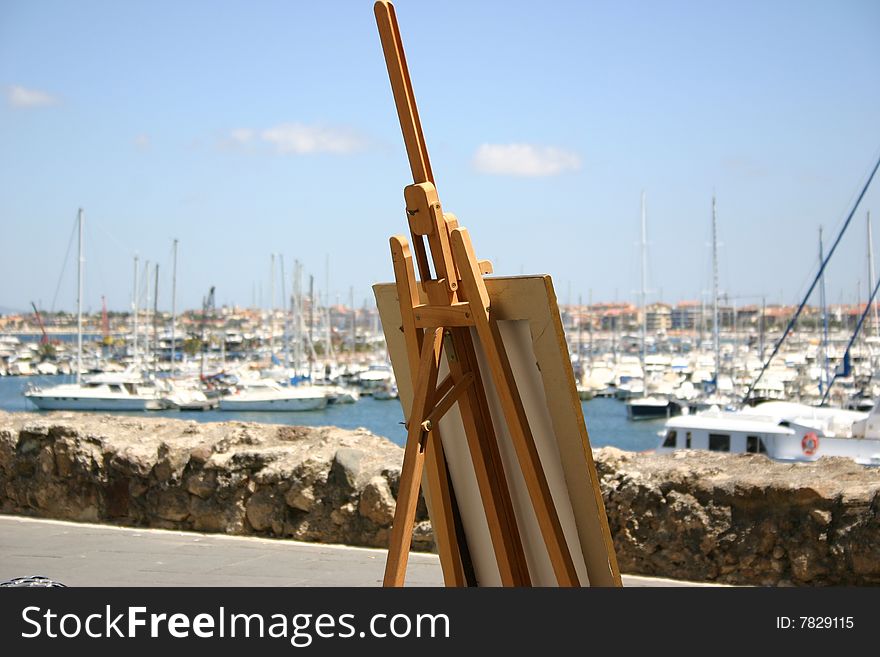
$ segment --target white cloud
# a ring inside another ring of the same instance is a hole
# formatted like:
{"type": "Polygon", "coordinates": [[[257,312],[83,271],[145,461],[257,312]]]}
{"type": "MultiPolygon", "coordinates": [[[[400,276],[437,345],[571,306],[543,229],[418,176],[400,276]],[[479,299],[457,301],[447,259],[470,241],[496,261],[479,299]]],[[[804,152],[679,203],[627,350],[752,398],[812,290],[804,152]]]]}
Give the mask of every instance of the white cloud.
{"type": "Polygon", "coordinates": [[[352,153],[363,149],[366,144],[364,139],[349,129],[315,125],[307,125],[299,123],[289,123],[280,125],[261,131],[260,138],[265,142],[272,145],[279,153],[302,154],[324,153],[345,154],[352,153]]]}
{"type": "Polygon", "coordinates": [[[134,139],[134,145],[140,150],[148,150],[151,145],[150,137],[146,134],[138,134],[134,139]]]}
{"type": "Polygon", "coordinates": [[[530,144],[482,144],[477,150],[473,159],[473,165],[477,171],[489,174],[531,177],[553,176],[567,171],[580,169],[581,160],[577,154],[552,147],[539,146],[530,144]]]}
{"type": "Polygon", "coordinates": [[[245,128],[238,128],[240,129],[235,129],[230,132],[230,138],[233,143],[244,145],[250,142],[253,138],[255,134],[253,130],[245,128]]]}
{"type": "Polygon", "coordinates": [[[41,107],[54,105],[58,103],[58,99],[48,93],[19,86],[11,86],[7,88],[7,98],[8,102],[12,107],[23,108],[41,107]]]}

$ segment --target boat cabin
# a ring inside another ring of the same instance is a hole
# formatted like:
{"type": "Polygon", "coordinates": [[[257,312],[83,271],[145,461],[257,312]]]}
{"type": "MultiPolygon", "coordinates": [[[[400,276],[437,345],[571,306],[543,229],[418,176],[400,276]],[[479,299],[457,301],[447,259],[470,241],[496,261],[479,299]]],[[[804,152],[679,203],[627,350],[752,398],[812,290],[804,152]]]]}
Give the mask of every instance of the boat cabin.
{"type": "Polygon", "coordinates": [[[795,432],[792,428],[760,418],[734,417],[729,413],[719,413],[714,417],[710,414],[683,416],[668,421],[657,452],[668,452],[678,449],[698,449],[718,452],[763,454],[773,451],[778,438],[792,436],[795,432]]]}

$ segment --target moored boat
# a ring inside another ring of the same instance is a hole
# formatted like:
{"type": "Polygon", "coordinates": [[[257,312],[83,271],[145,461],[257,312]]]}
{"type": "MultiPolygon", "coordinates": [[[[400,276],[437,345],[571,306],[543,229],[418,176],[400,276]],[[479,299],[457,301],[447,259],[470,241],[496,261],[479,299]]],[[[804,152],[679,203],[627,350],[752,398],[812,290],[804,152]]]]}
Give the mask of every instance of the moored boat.
{"type": "Polygon", "coordinates": [[[737,411],[725,411],[715,410],[667,419],[658,452],[668,452],[677,449],[706,449],[712,451],[738,453],[764,453],[771,458],[786,461],[814,461],[824,456],[836,456],[850,458],[863,465],[880,465],[880,409],[867,413],[827,407],[817,407],[785,402],[767,402],[737,411]]]}
{"type": "Polygon", "coordinates": [[[122,373],[104,373],[85,379],[80,383],[62,384],[44,388],[34,385],[25,390],[24,396],[41,410],[119,411],[159,410],[164,407],[159,390],[155,386],[129,371],[122,373]]]}
{"type": "Polygon", "coordinates": [[[322,410],[327,406],[328,400],[326,392],[317,386],[283,386],[271,379],[241,380],[236,386],[236,391],[219,399],[219,411],[251,411],[288,412],[322,410]]]}
{"type": "Polygon", "coordinates": [[[682,404],[663,396],[651,395],[653,396],[635,397],[631,398],[626,401],[626,406],[628,419],[636,421],[665,418],[681,414],[682,410],[682,404]]]}

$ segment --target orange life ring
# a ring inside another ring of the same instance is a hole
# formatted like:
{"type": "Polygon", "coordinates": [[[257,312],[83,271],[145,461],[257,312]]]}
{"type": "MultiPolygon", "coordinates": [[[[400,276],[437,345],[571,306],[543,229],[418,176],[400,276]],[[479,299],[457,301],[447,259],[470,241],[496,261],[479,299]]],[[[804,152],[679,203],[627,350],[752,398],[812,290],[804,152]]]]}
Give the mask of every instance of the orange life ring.
{"type": "Polygon", "coordinates": [[[818,450],[819,444],[819,439],[816,433],[812,432],[808,432],[802,439],[802,447],[803,453],[807,456],[812,456],[818,450]]]}

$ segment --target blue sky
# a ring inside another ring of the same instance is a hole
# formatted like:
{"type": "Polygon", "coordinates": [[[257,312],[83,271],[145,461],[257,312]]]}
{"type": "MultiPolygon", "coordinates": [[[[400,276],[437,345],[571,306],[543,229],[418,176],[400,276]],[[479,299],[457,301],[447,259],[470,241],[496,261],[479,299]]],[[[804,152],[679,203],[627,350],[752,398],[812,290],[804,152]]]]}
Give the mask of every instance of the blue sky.
{"type": "MultiPolygon", "coordinates": [[[[551,273],[561,301],[635,300],[639,279],[639,196],[647,192],[650,299],[697,299],[711,288],[710,227],[712,191],[718,198],[721,288],[743,305],[761,299],[796,303],[816,269],[818,227],[833,238],[880,151],[880,4],[874,1],[808,2],[427,2],[400,0],[396,8],[441,200],[471,232],[479,257],[492,259],[500,274],[551,273]]],[[[369,284],[392,277],[387,238],[406,229],[401,189],[411,181],[369,0],[324,2],[64,2],[3,0],[0,4],[0,210],[2,237],[0,307],[25,309],[32,300],[56,309],[75,307],[73,254],[61,274],[78,206],[86,211],[86,307],[97,311],[102,293],[114,309],[130,307],[133,255],[160,265],[160,306],[170,308],[171,242],[180,239],[178,306],[195,307],[212,284],[219,303],[269,302],[270,253],[283,254],[289,281],[295,258],[323,293],[329,255],[331,300],[370,300],[369,284]]],[[[865,210],[873,209],[880,243],[880,179],[873,184],[828,273],[829,302],[851,301],[867,287],[865,210]]]]}

